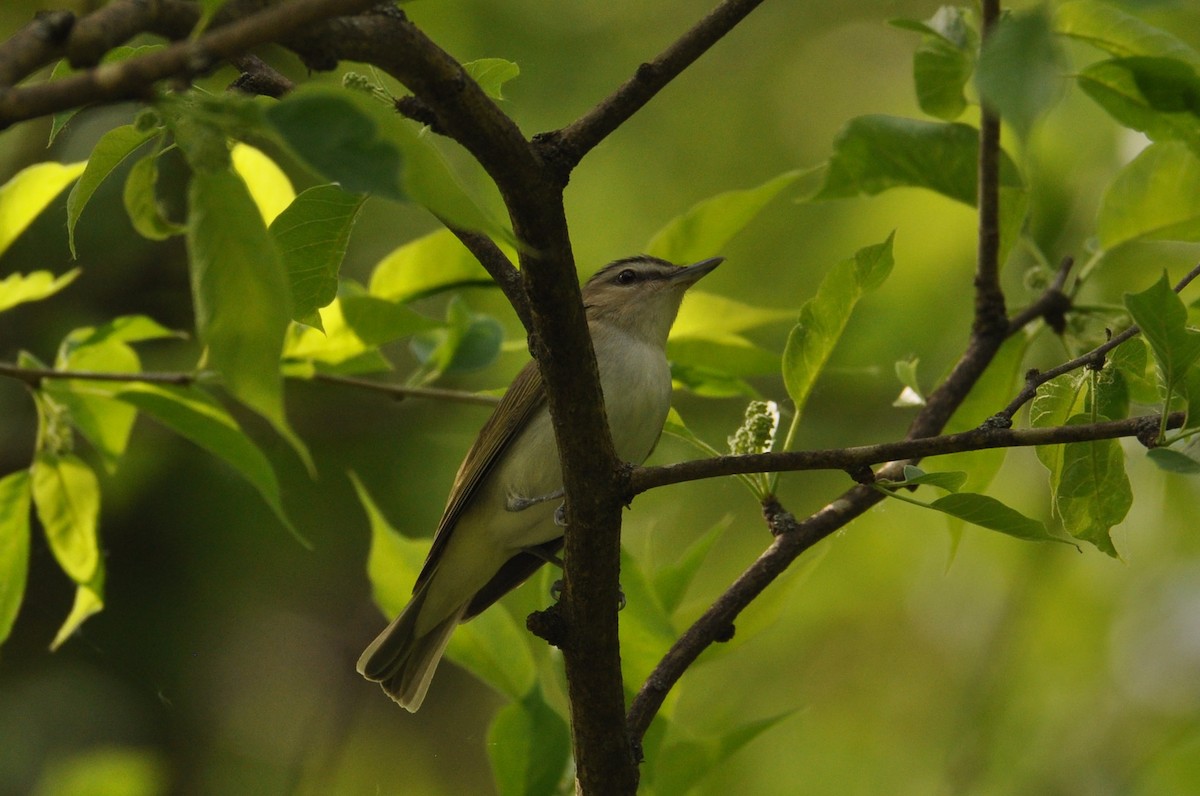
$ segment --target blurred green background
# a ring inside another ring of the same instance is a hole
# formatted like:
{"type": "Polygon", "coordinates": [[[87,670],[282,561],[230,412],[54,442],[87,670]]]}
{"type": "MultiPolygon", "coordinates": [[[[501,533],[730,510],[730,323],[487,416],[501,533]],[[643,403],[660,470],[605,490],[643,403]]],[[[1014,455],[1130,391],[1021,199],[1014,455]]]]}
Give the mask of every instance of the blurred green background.
{"type": "MultiPolygon", "coordinates": [[[[29,793],[451,794],[491,792],[485,733],[502,699],[450,663],[443,665],[420,714],[405,714],[354,672],[354,659],[385,621],[372,602],[364,568],[370,532],[345,473],[356,472],[396,527],[416,537],[432,533],[458,462],[487,413],[481,408],[388,398],[326,385],[289,382],[288,412],[319,463],[316,482],[262,424],[242,418],[281,472],[286,510],[315,547],[308,552],[290,538],[252,489],[212,458],[144,420],[117,475],[102,477],[108,607],[54,655],[45,649],[69,608],[74,588],[35,535],[27,595],[12,636],[0,653],[0,796],[29,793]]],[[[1200,541],[1196,532],[1197,482],[1159,473],[1129,445],[1136,506],[1113,535],[1123,560],[1059,545],[1035,546],[968,528],[957,545],[938,517],[889,502],[823,543],[810,561],[767,592],[786,607],[751,643],[692,670],[682,683],[677,716],[701,731],[790,711],[790,715],[705,778],[700,794],[1151,794],[1200,792],[1200,541]]],[[[580,271],[638,251],[661,225],[703,198],[825,160],[838,127],[865,112],[919,116],[909,76],[916,36],[885,25],[894,17],[928,18],[937,2],[768,2],[583,162],[566,194],[580,271]]],[[[896,269],[885,287],[864,300],[810,404],[798,446],[841,446],[898,438],[912,413],[895,407],[894,361],[917,355],[926,386],[949,366],[967,338],[974,213],[929,193],[904,190],[865,200],[803,205],[792,189],[731,244],[705,288],[752,304],[796,310],[831,265],[896,230],[896,269]]],[[[563,125],[585,111],[713,6],[704,0],[576,2],[421,0],[404,11],[457,58],[502,57],[519,63],[522,76],[505,87],[506,107],[528,135],[563,125]]],[[[0,314],[0,359],[11,362],[22,348],[48,360],[66,331],[126,313],[146,313],[171,328],[192,328],[182,241],[152,244],[135,237],[121,209],[118,180],[108,181],[77,229],[82,277],[60,296],[0,314]]],[[[1032,232],[1049,256],[1083,255],[1103,187],[1140,145],[1073,89],[1040,125],[1020,159],[1036,194],[1032,232]]],[[[688,599],[708,602],[770,542],[756,503],[729,479],[671,487],[638,498],[626,519],[625,544],[653,567],[720,521],[728,524],[688,599]]],[[[46,153],[47,123],[28,123],[0,133],[0,180],[38,159],[81,160],[104,129],[130,119],[129,106],[85,112],[46,153]]],[[[1197,245],[1141,244],[1109,255],[1084,299],[1104,303],[1151,284],[1165,267],[1177,278],[1200,257],[1197,245]]],[[[358,223],[344,274],[363,281],[382,255],[436,226],[421,209],[372,200],[358,223]]],[[[69,269],[62,197],[0,260],[0,272],[69,269]]],[[[25,388],[0,381],[0,475],[28,466],[37,424],[25,388]]],[[[1044,470],[1024,451],[1011,453],[990,492],[1033,516],[1049,519],[1044,470]]],[[[745,401],[680,395],[675,404],[695,431],[719,446],[739,423],[745,401]]],[[[848,484],[843,473],[787,475],[781,499],[798,516],[819,508],[848,484]]],[[[1200,13],[1194,3],[1130,3],[1143,17],[1200,47],[1200,13]]],[[[526,356],[513,350],[491,369],[445,383],[468,390],[502,387],[526,356]]],[[[140,347],[147,369],[191,366],[196,349],[170,341],[140,347]]],[[[523,335],[494,290],[467,293],[473,309],[499,314],[518,348],[523,335]]],[[[42,4],[20,0],[0,6],[0,35],[16,30],[42,4]]],[[[1005,272],[1013,305],[1029,299],[1021,280],[1030,258],[1018,251],[1005,272]]],[[[1049,367],[1065,358],[1061,345],[1045,339],[1027,365],[1049,367]]],[[[665,438],[652,463],[693,457],[684,445],[665,438]]],[[[305,72],[290,53],[263,53],[298,80],[305,72]]],[[[780,352],[787,325],[760,332],[757,342],[780,352]]],[[[777,377],[753,382],[766,398],[785,396],[777,377]]],[[[216,91],[233,79],[225,70],[205,82],[216,91]]],[[[421,308],[439,316],[444,298],[421,308]]]]}

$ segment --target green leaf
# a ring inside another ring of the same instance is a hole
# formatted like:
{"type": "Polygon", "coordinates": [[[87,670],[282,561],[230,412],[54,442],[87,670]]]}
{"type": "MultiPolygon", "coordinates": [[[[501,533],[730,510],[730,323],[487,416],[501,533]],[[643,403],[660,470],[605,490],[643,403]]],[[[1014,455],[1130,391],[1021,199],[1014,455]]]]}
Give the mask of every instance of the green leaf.
{"type": "MultiPolygon", "coordinates": [[[[1012,335],[1004,342],[992,361],[947,423],[944,433],[954,433],[977,428],[996,412],[997,407],[1002,406],[1010,400],[1023,374],[1023,361],[1030,342],[1025,335],[1012,335]]],[[[942,470],[967,472],[969,477],[964,487],[969,491],[980,492],[986,490],[1005,461],[1007,450],[998,449],[962,452],[938,457],[938,465],[942,470]]],[[[959,525],[951,521],[952,531],[959,525]]]]}
{"type": "Polygon", "coordinates": [[[28,274],[12,273],[0,281],[0,312],[22,303],[42,300],[53,295],[71,283],[82,272],[77,268],[58,276],[48,271],[36,271],[28,274]]]}
{"type": "MultiPolygon", "coordinates": [[[[536,674],[527,636],[505,610],[493,609],[482,614],[457,629],[447,648],[447,656],[474,673],[501,693],[517,699],[534,685],[536,674]]],[[[367,570],[375,602],[387,616],[396,616],[406,606],[429,549],[429,540],[414,540],[403,536],[391,526],[356,475],[350,472],[350,478],[370,521],[371,541],[367,570]]]]}
{"type": "MultiPolygon", "coordinates": [[[[675,339],[668,342],[667,357],[674,365],[702,367],[735,377],[745,377],[770,375],[778,372],[780,365],[780,355],[760,348],[739,335],[730,335],[727,340],[720,341],[696,338],[675,339]]],[[[790,313],[790,318],[795,319],[795,313],[790,313]]]]}
{"type": "Polygon", "coordinates": [[[1146,290],[1136,294],[1126,294],[1125,303],[1133,319],[1141,329],[1142,335],[1149,344],[1157,362],[1164,393],[1168,400],[1171,395],[1181,392],[1186,372],[1200,359],[1200,332],[1187,328],[1187,309],[1172,288],[1164,272],[1156,283],[1146,290]]]}
{"type": "Polygon", "coordinates": [[[724,398],[742,396],[754,398],[759,397],[759,392],[741,378],[718,369],[678,362],[671,362],[671,373],[674,388],[686,390],[698,396],[713,398],[724,398]]]}
{"type": "Polygon", "coordinates": [[[76,456],[40,450],[35,456],[31,472],[32,493],[37,512],[51,549],[64,572],[78,584],[88,584],[96,574],[100,563],[97,528],[100,500],[98,480],[89,466],[76,456]]]}
{"type": "Polygon", "coordinates": [[[650,673],[677,636],[670,614],[659,600],[645,566],[623,547],[621,553],[621,589],[626,598],[626,606],[622,609],[619,631],[622,669],[624,681],[629,684],[642,682],[650,673]]]}
{"type": "Polygon", "coordinates": [[[1200,241],[1200,160],[1183,142],[1165,142],[1151,145],[1120,171],[1103,197],[1097,224],[1100,243],[1106,249],[1110,250],[1129,242],[1142,239],[1188,241],[1200,241]]]}
{"type": "Polygon", "coordinates": [[[880,480],[880,485],[893,489],[911,486],[927,485],[936,487],[952,493],[960,490],[967,480],[967,473],[959,471],[927,472],[916,466],[906,465],[903,470],[903,479],[899,481],[892,481],[880,480]]]}
{"type": "MultiPolygon", "coordinates": [[[[976,203],[978,130],[965,124],[946,124],[878,115],[851,119],[837,135],[822,187],[809,199],[819,201],[864,195],[873,196],[891,188],[908,187],[928,189],[973,207],[976,203]]],[[[1020,235],[1028,205],[1028,196],[1016,166],[1003,150],[1000,155],[1000,187],[1001,263],[1020,235]]]]}
{"type": "Polygon", "coordinates": [[[0,643],[7,639],[17,616],[24,594],[28,570],[30,543],[30,472],[23,470],[9,474],[0,480],[0,643]]]}
{"type": "Polygon", "coordinates": [[[296,91],[266,110],[266,119],[296,156],[316,173],[353,193],[369,193],[401,201],[407,199],[402,180],[403,152],[398,142],[392,139],[392,125],[383,123],[381,109],[373,100],[348,92],[320,88],[296,91]]]}
{"type": "MultiPolygon", "coordinates": [[[[1029,417],[1031,427],[1036,428],[1064,426],[1069,418],[1078,412],[1083,376],[1077,373],[1067,373],[1054,378],[1038,387],[1036,394],[1030,404],[1029,417]]],[[[1056,491],[1062,462],[1063,446],[1058,444],[1036,446],[1035,451],[1040,462],[1050,471],[1051,491],[1056,491]]]]}
{"type": "Polygon", "coordinates": [[[1013,126],[1022,138],[1027,138],[1034,123],[1063,93],[1064,86],[1065,56],[1052,30],[1050,16],[1044,8],[1038,7],[1031,10],[1002,17],[994,30],[983,43],[976,75],[976,83],[982,98],[1013,126]]]}
{"type": "Polygon", "coordinates": [[[923,34],[922,42],[914,54],[913,73],[919,107],[926,113],[951,122],[967,108],[964,88],[974,69],[978,37],[968,18],[970,12],[965,8],[943,5],[927,23],[910,20],[892,20],[891,25],[923,34]]]}
{"type": "Polygon", "coordinates": [[[678,609],[701,566],[717,540],[733,524],[733,515],[726,515],[718,523],[692,542],[688,546],[675,560],[659,568],[654,574],[652,579],[655,592],[661,605],[668,615],[672,614],[678,609]]]}
{"type": "Polygon", "coordinates": [[[86,162],[67,164],[44,162],[24,168],[0,187],[0,254],[6,251],[16,239],[67,186],[76,180],[86,168],[86,162]]]}
{"type": "MultiPolygon", "coordinates": [[[[442,229],[399,247],[377,264],[372,273],[368,289],[372,295],[398,302],[407,302],[445,291],[468,286],[495,286],[492,278],[475,258],[449,230],[442,229]]],[[[510,248],[506,253],[511,257],[515,254],[510,248]]]]}
{"type": "Polygon", "coordinates": [[[499,58],[485,58],[463,63],[463,68],[467,73],[483,90],[486,94],[494,99],[501,100],[505,99],[502,90],[505,83],[519,76],[520,70],[518,64],[499,58]]]}
{"type": "Polygon", "coordinates": [[[244,433],[233,418],[217,401],[198,387],[176,387],[139,383],[124,385],[113,397],[135,407],[176,433],[224,461],[251,484],[288,530],[303,543],[308,545],[284,513],[277,479],[269,461],[262,452],[244,433]]]}
{"type": "MultiPolygon", "coordinates": [[[[855,306],[864,294],[878,286],[891,270],[893,233],[883,243],[861,249],[852,258],[839,263],[825,276],[814,297],[802,306],[798,322],[789,335],[783,358],[783,375],[785,386],[794,403],[793,431],[798,423],[813,386],[836,346],[855,306]]],[[[788,433],[788,443],[794,434],[788,433]]]]}
{"type": "MultiPolygon", "coordinates": [[[[1061,472],[1054,500],[1065,529],[1073,536],[1091,543],[1110,556],[1116,557],[1117,553],[1110,537],[1110,529],[1123,520],[1132,504],[1132,491],[1125,472],[1123,451],[1116,440],[1089,441],[1064,445],[1061,472]]],[[[1102,418],[1094,418],[1090,415],[1078,415],[1068,420],[1069,424],[1086,424],[1102,418]]]]}
{"type": "Polygon", "coordinates": [[[429,540],[415,540],[402,535],[390,525],[356,474],[350,471],[349,477],[368,517],[371,530],[371,539],[367,563],[367,572],[375,603],[380,607],[385,616],[390,618],[399,614],[411,599],[413,587],[428,552],[429,540]]]}
{"type": "Polygon", "coordinates": [[[134,163],[127,176],[123,191],[123,203],[132,226],[142,237],[157,241],[183,234],[187,228],[168,219],[157,196],[158,166],[158,153],[150,153],[134,163]]]}
{"type": "Polygon", "coordinates": [[[1192,475],[1200,473],[1200,462],[1193,458],[1177,450],[1162,447],[1150,449],[1147,453],[1147,457],[1162,470],[1174,473],[1192,475]]]}
{"type": "Polygon", "coordinates": [[[1061,4],[1055,12],[1055,28],[1060,34],[1086,42],[1117,57],[1138,56],[1159,56],[1176,58],[1200,66],[1200,54],[1175,36],[1148,24],[1110,3],[1093,0],[1080,0],[1061,4]]]}
{"type": "Polygon", "coordinates": [[[270,232],[280,253],[288,276],[292,298],[292,319],[306,323],[317,315],[317,310],[330,304],[338,293],[338,276],[355,220],[365,201],[364,197],[348,193],[333,184],[310,188],[302,193],[271,223],[270,232]]]}
{"type": "Polygon", "coordinates": [[[379,345],[436,328],[442,325],[411,310],[404,305],[365,295],[346,295],[318,311],[324,333],[310,326],[294,325],[290,328],[283,354],[288,360],[309,360],[330,365],[338,365],[376,351],[379,345]]]}
{"type": "Polygon", "coordinates": [[[734,236],[748,225],[771,200],[798,180],[803,172],[790,170],[754,188],[725,192],[702,201],[671,221],[652,237],[644,250],[646,254],[677,263],[688,263],[711,257],[720,252],[734,236]]]}
{"type": "Polygon", "coordinates": [[[212,366],[223,376],[225,386],[234,397],[267,419],[313,471],[312,461],[303,443],[290,428],[284,410],[279,363],[291,311],[286,272],[274,244],[242,180],[230,171],[194,172],[189,192],[190,220],[187,239],[197,330],[207,349],[212,366]]]}
{"type": "Polygon", "coordinates": [[[925,406],[926,400],[920,387],[917,372],[920,358],[912,357],[911,358],[897,361],[894,367],[896,375],[903,386],[902,392],[892,404],[896,407],[925,406]]]}
{"type": "MultiPolygon", "coordinates": [[[[834,142],[834,151],[822,186],[812,198],[817,201],[877,194],[890,188],[903,187],[926,188],[971,206],[976,205],[978,130],[965,124],[947,124],[878,115],[853,118],[841,130],[834,142]]],[[[1023,183],[1015,165],[1007,155],[1001,153],[1000,186],[1023,191],[1023,183]]]]}
{"type": "Polygon", "coordinates": [[[444,328],[418,334],[410,342],[410,347],[422,365],[424,372],[422,381],[426,383],[442,375],[475,371],[488,366],[499,356],[503,335],[503,328],[497,320],[487,315],[473,313],[459,295],[455,296],[447,307],[447,324],[444,328]]]}
{"type": "Polygon", "coordinates": [[[231,165],[236,173],[241,177],[267,225],[271,225],[279,215],[292,203],[296,196],[294,189],[290,180],[273,160],[260,150],[240,142],[233,145],[230,154],[231,165]]]}
{"type": "Polygon", "coordinates": [[[926,505],[931,508],[976,525],[1021,539],[1033,541],[1052,541],[1070,544],[1065,540],[1051,535],[1043,523],[1026,516],[995,499],[983,494],[960,492],[943,496],[926,505]]]}
{"type": "Polygon", "coordinates": [[[731,335],[792,320],[796,317],[796,310],[758,307],[723,296],[694,289],[688,291],[676,320],[670,332],[670,339],[674,341],[691,338],[711,340],[719,342],[729,340],[731,335]]]}
{"type": "Polygon", "coordinates": [[[536,669],[530,647],[530,638],[523,625],[519,625],[507,610],[494,609],[485,612],[456,629],[446,649],[446,656],[504,695],[515,700],[536,682],[536,669]]]}
{"type": "Polygon", "coordinates": [[[570,740],[568,724],[546,702],[539,688],[534,687],[528,694],[504,707],[494,718],[488,730],[487,748],[497,792],[502,796],[552,796],[559,793],[570,755],[570,740]]]}
{"type": "Polygon", "coordinates": [[[1110,352],[1108,366],[1120,371],[1128,388],[1131,399],[1144,403],[1154,403],[1160,399],[1154,374],[1149,371],[1150,360],[1145,341],[1140,337],[1133,337],[1118,346],[1110,352]]]}
{"type": "Polygon", "coordinates": [[[159,134],[158,129],[141,129],[131,124],[109,130],[98,140],[87,161],[86,166],[79,179],[72,188],[67,201],[67,225],[69,246],[72,256],[76,256],[75,237],[75,228],[81,213],[100,185],[122,162],[147,141],[159,134]]]}
{"type": "MultiPolygon", "coordinates": [[[[121,456],[125,451],[136,416],[136,410],[112,399],[113,393],[120,388],[119,383],[72,379],[68,380],[54,379],[47,382],[43,387],[44,393],[66,409],[74,426],[91,442],[106,470],[110,473],[114,472],[121,456]]],[[[60,353],[56,366],[60,369],[134,374],[140,370],[140,362],[136,354],[128,345],[118,340],[109,340],[60,353]]],[[[64,350],[69,345],[64,341],[64,350]]]]}
{"type": "Polygon", "coordinates": [[[1186,143],[1194,155],[1200,155],[1200,80],[1192,66],[1182,61],[1164,58],[1137,57],[1111,60],[1088,66],[1078,77],[1079,86],[1121,124],[1144,133],[1154,141],[1178,140],[1186,143]]]}
{"type": "Polygon", "coordinates": [[[104,606],[104,588],[105,572],[102,565],[97,568],[93,578],[87,583],[77,584],[73,605],[50,645],[50,650],[55,652],[89,618],[102,610],[104,606]]]}

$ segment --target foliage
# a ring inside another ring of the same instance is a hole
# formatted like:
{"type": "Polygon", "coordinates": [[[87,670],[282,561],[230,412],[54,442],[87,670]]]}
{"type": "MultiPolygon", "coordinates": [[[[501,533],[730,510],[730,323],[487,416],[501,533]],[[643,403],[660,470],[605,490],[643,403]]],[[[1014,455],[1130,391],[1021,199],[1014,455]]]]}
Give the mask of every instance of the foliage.
{"type": "MultiPolygon", "coordinates": [[[[0,254],[44,214],[55,213],[71,255],[84,254],[78,231],[107,182],[117,180],[132,230],[148,241],[185,246],[199,355],[189,369],[165,374],[142,368],[143,345],[193,351],[185,337],[144,315],[123,315],[70,330],[61,339],[51,368],[24,351],[5,373],[29,383],[36,413],[36,441],[27,466],[0,477],[0,642],[12,632],[27,586],[32,532],[37,528],[76,594],[51,646],[60,647],[105,606],[108,586],[100,505],[123,473],[138,417],[146,417],[223,462],[300,542],[309,544],[281,488],[281,469],[298,465],[312,476],[319,465],[288,412],[295,383],[371,375],[408,388],[445,384],[504,362],[510,318],[497,316],[490,275],[449,228],[485,234],[511,259],[521,250],[508,224],[496,220],[486,195],[460,176],[432,129],[399,116],[383,88],[361,77],[345,88],[306,85],[277,101],[193,90],[160,94],[96,139],[86,162],[31,164],[0,186],[0,254]],[[400,241],[358,280],[342,273],[361,215],[379,203],[420,205],[449,227],[400,241]],[[160,166],[185,170],[183,217],[160,196],[160,166]],[[288,174],[312,183],[298,191],[288,174]]],[[[1104,277],[1128,289],[1121,307],[1075,304],[1060,347],[1073,356],[1095,348],[1098,328],[1138,326],[1142,335],[1111,351],[1106,361],[1046,381],[1028,407],[1028,428],[1052,429],[1128,418],[1147,403],[1159,419],[1147,458],[1167,473],[1200,472],[1190,448],[1200,423],[1200,336],[1168,275],[1106,274],[1110,254],[1151,241],[1200,242],[1200,55],[1180,39],[1106,3],[1082,0],[1008,17],[985,42],[973,9],[946,6],[928,20],[897,20],[894,27],[920,35],[912,62],[916,101],[929,120],[871,113],[845,121],[824,164],[806,171],[785,164],[759,185],[720,192],[660,225],[642,250],[681,263],[718,253],[807,177],[818,176],[801,208],[915,188],[976,207],[979,97],[1013,126],[1019,146],[1000,155],[1001,259],[1016,259],[1022,244],[1039,262],[1031,279],[1045,279],[1049,257],[1032,231],[1041,198],[1029,149],[1047,115],[1072,91],[1082,91],[1117,126],[1144,134],[1152,142],[1108,179],[1093,230],[1095,250],[1064,291],[1075,299],[1104,277]]],[[[751,399],[727,442],[732,456],[790,451],[821,415],[809,405],[836,371],[846,330],[869,323],[869,302],[894,299],[903,226],[826,268],[808,297],[785,297],[783,310],[697,290],[685,304],[668,343],[675,385],[689,397],[751,399]],[[784,345],[771,332],[789,324],[784,345]]],[[[1037,447],[1048,477],[1047,523],[986,493],[1005,459],[1002,451],[965,451],[946,469],[905,468],[903,478],[873,484],[896,505],[903,503],[1017,539],[1089,546],[1117,558],[1113,529],[1127,518],[1136,497],[1125,467],[1135,455],[1113,438],[1037,447]]],[[[448,655],[504,699],[487,732],[488,753],[498,793],[554,794],[570,782],[569,710],[554,655],[525,631],[513,603],[490,610],[455,633],[448,655]]],[[[620,619],[625,686],[634,692],[698,612],[687,598],[729,525],[722,520],[656,565],[626,546],[621,569],[628,605],[620,619]]],[[[686,683],[675,690],[645,740],[644,792],[671,795],[702,790],[707,774],[792,714],[790,709],[707,729],[692,725],[679,707],[686,683]]],[[[427,546],[396,531],[358,477],[350,478],[372,528],[366,570],[377,605],[392,615],[404,604],[427,546]]],[[[960,409],[949,430],[974,428],[1009,402],[1023,358],[1052,328],[1040,322],[1011,338],[960,409]]],[[[38,270],[0,277],[0,313],[69,296],[80,269],[38,270]]],[[[516,63],[487,57],[466,65],[489,96],[519,105],[516,63]]],[[[783,599],[758,603],[761,614],[701,664],[729,657],[788,610],[783,599]]],[[[925,404],[916,354],[895,364],[906,408],[925,404]]],[[[672,409],[665,431],[711,457],[725,455],[672,409]]],[[[781,492],[777,472],[738,475],[760,504],[781,492]]],[[[199,31],[221,5],[208,2],[199,31]]]]}

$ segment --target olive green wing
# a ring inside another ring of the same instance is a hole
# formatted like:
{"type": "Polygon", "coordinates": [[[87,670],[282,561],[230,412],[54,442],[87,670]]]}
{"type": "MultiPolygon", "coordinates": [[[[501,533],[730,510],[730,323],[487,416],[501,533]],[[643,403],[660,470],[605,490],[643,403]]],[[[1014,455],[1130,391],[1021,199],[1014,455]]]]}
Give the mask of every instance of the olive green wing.
{"type": "Polygon", "coordinates": [[[433,572],[459,519],[497,463],[517,435],[547,402],[542,378],[535,361],[531,361],[518,373],[498,405],[479,433],[461,465],[457,474],[429,553],[414,587],[414,593],[433,572]]]}

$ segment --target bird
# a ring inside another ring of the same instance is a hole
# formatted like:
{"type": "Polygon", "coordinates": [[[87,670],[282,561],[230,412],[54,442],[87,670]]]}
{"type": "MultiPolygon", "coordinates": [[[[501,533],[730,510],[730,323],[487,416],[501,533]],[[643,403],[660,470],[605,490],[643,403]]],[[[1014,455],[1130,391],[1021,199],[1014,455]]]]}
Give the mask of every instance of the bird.
{"type": "MultiPolygon", "coordinates": [[[[476,616],[547,563],[556,561],[563,534],[561,469],[543,381],[533,359],[515,377],[459,467],[427,557],[406,607],[368,646],[358,661],[356,670],[411,713],[418,710],[456,625],[476,616]]],[[[672,379],[666,352],[667,339],[686,291],[724,260],[716,256],[684,267],[646,254],[616,260],[599,269],[583,286],[582,295],[615,452],[622,461],[642,464],[657,444],[671,403],[672,379]]]]}

